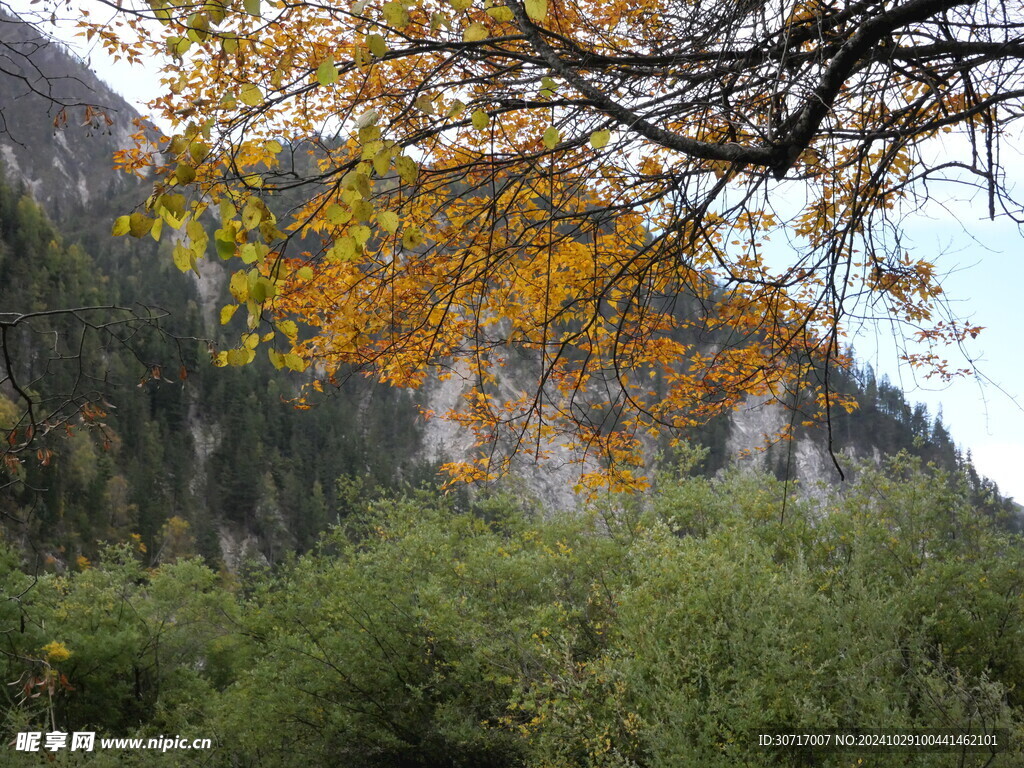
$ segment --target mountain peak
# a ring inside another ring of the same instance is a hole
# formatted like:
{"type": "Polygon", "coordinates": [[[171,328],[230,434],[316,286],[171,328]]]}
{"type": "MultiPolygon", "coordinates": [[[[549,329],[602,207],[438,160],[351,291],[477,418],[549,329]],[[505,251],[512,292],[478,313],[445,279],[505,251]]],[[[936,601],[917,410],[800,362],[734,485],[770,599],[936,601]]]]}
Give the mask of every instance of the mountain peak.
{"type": "Polygon", "coordinates": [[[62,44],[50,38],[26,20],[0,12],[0,103],[0,157],[9,177],[20,180],[53,217],[60,220],[73,210],[89,205],[91,198],[132,185],[130,178],[112,171],[113,153],[129,145],[141,115],[90,70],[87,65],[62,44]],[[40,130],[40,126],[49,126],[51,130],[40,130]]]}

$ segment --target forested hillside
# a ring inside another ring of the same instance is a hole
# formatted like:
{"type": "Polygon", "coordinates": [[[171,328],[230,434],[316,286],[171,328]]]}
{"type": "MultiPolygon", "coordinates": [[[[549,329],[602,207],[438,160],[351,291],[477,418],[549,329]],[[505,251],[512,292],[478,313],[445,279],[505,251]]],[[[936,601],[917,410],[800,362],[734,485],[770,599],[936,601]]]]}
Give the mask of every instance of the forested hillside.
{"type": "MultiPolygon", "coordinates": [[[[169,554],[200,553],[215,563],[248,538],[249,555],[276,559],[289,551],[308,548],[327,524],[344,514],[353,487],[389,488],[433,473],[416,469],[416,414],[407,395],[355,379],[344,392],[327,398],[314,410],[297,411],[290,403],[299,385],[265,364],[244,370],[214,369],[208,350],[218,331],[203,324],[193,284],[176,270],[155,242],[126,245],[97,233],[110,231],[108,221],[76,229],[74,215],[67,224],[79,237],[64,237],[20,185],[0,178],[0,303],[6,319],[24,313],[81,307],[134,307],[143,314],[164,306],[175,310],[156,327],[134,324],[130,333],[84,328],[79,315],[41,316],[12,328],[5,347],[18,381],[29,382],[42,406],[94,397],[103,413],[90,424],[78,418],[35,444],[3,491],[4,526],[11,538],[58,569],[95,554],[98,541],[126,541],[139,537],[155,562],[169,554]]],[[[9,388],[3,392],[4,428],[10,430],[26,404],[9,388]]],[[[124,318],[124,312],[102,309],[87,316],[89,323],[124,318]]],[[[83,211],[80,221],[95,221],[83,211]]]]}

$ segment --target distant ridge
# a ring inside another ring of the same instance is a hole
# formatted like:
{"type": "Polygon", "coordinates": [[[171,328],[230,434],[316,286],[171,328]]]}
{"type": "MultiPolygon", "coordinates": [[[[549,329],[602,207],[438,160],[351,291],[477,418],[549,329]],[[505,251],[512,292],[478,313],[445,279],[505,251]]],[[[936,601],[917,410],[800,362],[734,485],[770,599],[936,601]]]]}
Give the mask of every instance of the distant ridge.
{"type": "Polygon", "coordinates": [[[130,177],[111,171],[112,154],[129,145],[141,115],[62,44],[50,39],[28,22],[0,11],[0,100],[0,158],[9,179],[21,181],[53,218],[59,221],[97,195],[109,195],[133,186],[130,177]]]}

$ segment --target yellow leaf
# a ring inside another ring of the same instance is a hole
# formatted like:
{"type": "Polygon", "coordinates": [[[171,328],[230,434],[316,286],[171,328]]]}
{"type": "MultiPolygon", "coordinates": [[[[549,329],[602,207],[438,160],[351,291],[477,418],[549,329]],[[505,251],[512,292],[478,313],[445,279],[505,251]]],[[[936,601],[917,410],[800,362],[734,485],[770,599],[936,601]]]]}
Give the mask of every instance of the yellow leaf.
{"type": "Polygon", "coordinates": [[[399,224],[399,218],[397,214],[391,211],[385,211],[377,214],[376,220],[380,227],[390,233],[394,233],[397,231],[399,224]]]}
{"type": "Polygon", "coordinates": [[[611,131],[607,129],[592,132],[590,139],[590,144],[593,149],[601,149],[607,145],[611,136],[611,131]]]}
{"type": "Polygon", "coordinates": [[[433,101],[433,97],[429,94],[421,94],[415,101],[413,107],[428,115],[435,115],[435,109],[433,101]]]}
{"type": "Polygon", "coordinates": [[[352,217],[352,210],[335,203],[331,203],[326,210],[326,217],[328,222],[336,226],[340,226],[348,222],[352,217]]]}
{"type": "Polygon", "coordinates": [[[471,121],[474,127],[478,130],[482,130],[489,125],[490,119],[486,112],[480,109],[476,109],[471,116],[471,121]]]}
{"type": "Polygon", "coordinates": [[[537,22],[543,21],[546,17],[547,13],[547,0],[524,0],[524,6],[528,16],[532,21],[537,22]]]}
{"type": "MultiPolygon", "coordinates": [[[[316,79],[321,86],[327,86],[335,83],[338,79],[339,74],[336,66],[333,61],[329,59],[322,62],[318,67],[316,71],[316,79]]],[[[243,95],[242,100],[246,101],[243,95]]]]}
{"type": "Polygon", "coordinates": [[[473,22],[463,31],[463,42],[475,42],[489,38],[489,33],[485,25],[478,22],[473,22]]]}
{"type": "Polygon", "coordinates": [[[241,347],[241,349],[233,349],[226,352],[226,360],[228,365],[238,367],[246,365],[250,361],[249,354],[252,351],[241,347]]]}
{"type": "Polygon", "coordinates": [[[148,217],[144,214],[140,212],[134,212],[129,217],[129,232],[133,237],[140,238],[149,233],[153,225],[153,220],[148,217]]]}
{"type": "Polygon", "coordinates": [[[327,254],[328,260],[334,262],[342,262],[351,261],[357,254],[356,244],[353,238],[347,235],[336,239],[333,245],[329,250],[327,254]]]}
{"type": "Polygon", "coordinates": [[[229,289],[233,297],[240,303],[248,301],[249,296],[248,277],[242,272],[235,272],[232,276],[229,282],[229,289]]]}
{"type": "Polygon", "coordinates": [[[189,184],[196,179],[196,170],[187,164],[179,164],[175,170],[175,178],[180,184],[185,185],[189,184]]]}
{"type": "Polygon", "coordinates": [[[241,86],[238,98],[245,104],[249,106],[255,106],[259,104],[263,101],[263,94],[261,89],[257,85],[250,83],[246,83],[241,86]]]}
{"type": "Polygon", "coordinates": [[[391,159],[394,153],[394,149],[382,149],[374,156],[372,161],[374,170],[381,177],[385,176],[390,168],[391,164],[391,159]]]}
{"type": "Polygon", "coordinates": [[[414,225],[405,229],[403,233],[402,243],[404,248],[411,249],[416,248],[424,242],[424,237],[420,229],[414,225]]]}
{"type": "Polygon", "coordinates": [[[250,264],[255,263],[258,259],[258,255],[255,244],[251,243],[244,243],[238,250],[238,254],[244,264],[250,264]]]}
{"type": "Polygon", "coordinates": [[[514,18],[514,15],[511,9],[505,6],[497,6],[487,10],[486,13],[498,22],[505,23],[512,22],[514,18]]]}
{"type": "Polygon", "coordinates": [[[188,272],[193,267],[193,256],[190,250],[181,245],[175,245],[172,255],[175,266],[182,272],[188,272]]]}
{"type": "Polygon", "coordinates": [[[365,246],[365,245],[372,233],[371,229],[367,226],[363,225],[357,225],[350,228],[350,235],[358,246],[365,246]]]}
{"type": "Polygon", "coordinates": [[[371,54],[378,58],[383,58],[388,52],[388,48],[382,35],[374,33],[367,36],[366,41],[371,54]]]}
{"type": "Polygon", "coordinates": [[[230,304],[223,307],[220,312],[220,323],[224,325],[228,324],[238,309],[239,305],[237,304],[230,304]]]}
{"type": "Polygon", "coordinates": [[[278,329],[288,338],[293,342],[296,340],[298,333],[298,328],[295,322],[291,320],[283,320],[277,323],[278,329]]]}
{"type": "Polygon", "coordinates": [[[407,10],[403,4],[399,2],[385,2],[382,7],[382,11],[386,20],[389,25],[400,28],[404,27],[409,24],[410,18],[407,10]]]}
{"type": "Polygon", "coordinates": [[[418,167],[413,159],[404,155],[397,158],[394,163],[395,169],[401,179],[404,183],[411,184],[415,182],[418,174],[418,167]]]}
{"type": "Polygon", "coordinates": [[[344,189],[356,191],[364,198],[370,197],[371,191],[371,182],[369,177],[365,174],[355,170],[347,173],[342,180],[342,185],[344,189]]]}
{"type": "Polygon", "coordinates": [[[112,236],[122,236],[126,234],[130,231],[130,218],[127,214],[116,218],[112,228],[112,236]]]}
{"type": "Polygon", "coordinates": [[[560,140],[560,132],[553,126],[549,126],[545,131],[542,139],[545,146],[549,149],[554,149],[560,140]]]}

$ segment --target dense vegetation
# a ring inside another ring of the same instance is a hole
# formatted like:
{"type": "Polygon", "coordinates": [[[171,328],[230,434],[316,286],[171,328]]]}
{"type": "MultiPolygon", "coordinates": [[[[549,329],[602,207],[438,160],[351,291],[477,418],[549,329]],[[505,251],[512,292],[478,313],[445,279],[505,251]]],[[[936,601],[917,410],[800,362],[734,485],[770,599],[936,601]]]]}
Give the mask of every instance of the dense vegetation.
{"type": "MultiPolygon", "coordinates": [[[[93,395],[105,411],[90,428],[79,419],[36,445],[50,453],[43,463],[33,450],[14,475],[4,475],[0,497],[1,522],[10,537],[58,570],[80,556],[94,557],[98,540],[123,541],[138,535],[155,562],[161,550],[201,553],[215,563],[222,556],[220,536],[226,530],[236,541],[255,534],[264,557],[274,560],[286,551],[308,548],[329,522],[344,514],[353,483],[386,489],[433,472],[416,462],[415,409],[407,395],[356,378],[337,397],[326,397],[314,411],[296,411],[289,402],[298,386],[267,365],[228,371],[213,369],[204,337],[219,333],[205,326],[192,283],[172,267],[153,243],[110,242],[108,221],[80,212],[67,221],[74,238],[64,237],[26,193],[0,176],[0,308],[7,313],[111,304],[178,308],[160,329],[142,326],[126,345],[99,331],[84,332],[79,319],[63,314],[11,330],[8,349],[20,380],[34,382],[33,396],[48,404],[93,395]]],[[[6,435],[24,404],[11,389],[0,389],[0,426],[6,435]]]]}
{"type": "MultiPolygon", "coordinates": [[[[1020,764],[1024,732],[1024,577],[1021,539],[1001,532],[969,505],[966,484],[901,455],[881,469],[865,468],[854,485],[812,501],[798,499],[769,476],[732,471],[714,480],[680,471],[663,477],[647,505],[611,497],[574,516],[496,496],[462,510],[436,492],[420,491],[370,503],[325,535],[315,550],[273,568],[220,574],[195,558],[179,558],[148,569],[132,544],[108,545],[98,560],[62,575],[24,572],[8,546],[2,557],[2,644],[5,687],[5,741],[19,730],[94,730],[101,736],[173,734],[214,739],[213,751],[156,753],[108,749],[88,754],[88,765],[437,767],[442,766],[693,766],[858,765],[968,766],[1020,764]],[[1005,731],[1013,746],[991,763],[989,754],[814,753],[758,747],[757,735],[772,731],[821,732],[867,728],[1005,731]]],[[[44,762],[39,754],[18,753],[19,765],[44,762]]],[[[69,765],[86,757],[65,752],[69,765]]]]}

